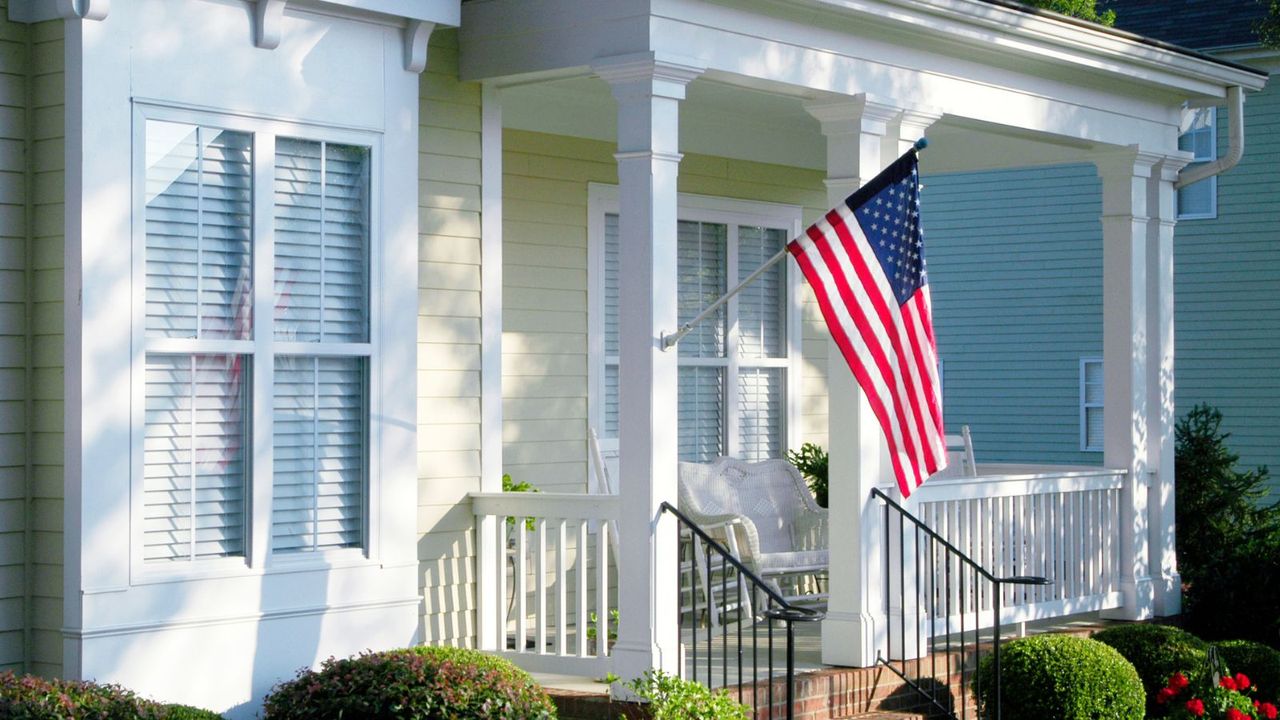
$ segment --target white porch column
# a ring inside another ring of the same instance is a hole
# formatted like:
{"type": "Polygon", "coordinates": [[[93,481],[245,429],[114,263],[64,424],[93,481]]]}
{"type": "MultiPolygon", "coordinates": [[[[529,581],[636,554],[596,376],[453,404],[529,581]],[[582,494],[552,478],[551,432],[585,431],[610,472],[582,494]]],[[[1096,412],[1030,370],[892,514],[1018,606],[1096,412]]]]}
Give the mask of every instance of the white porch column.
{"type": "Polygon", "coordinates": [[[678,109],[688,83],[701,72],[698,68],[660,61],[647,54],[604,59],[592,69],[610,84],[618,106],[618,148],[620,263],[626,270],[619,278],[619,420],[620,496],[626,510],[619,525],[621,547],[617,548],[619,628],[614,652],[616,673],[624,680],[636,678],[651,667],[675,673],[679,670],[676,521],[673,516],[659,512],[662,501],[677,502],[677,352],[663,352],[659,335],[677,328],[677,227],[678,109]]]}
{"type": "Polygon", "coordinates": [[[1151,333],[1152,296],[1148,285],[1158,275],[1151,270],[1148,205],[1153,169],[1160,158],[1131,147],[1096,161],[1102,185],[1104,356],[1104,465],[1127,471],[1119,511],[1119,574],[1124,606],[1104,614],[1109,617],[1133,620],[1151,618],[1154,611],[1154,587],[1150,573],[1148,498],[1153,443],[1159,443],[1159,413],[1151,413],[1160,398],[1151,396],[1149,372],[1154,344],[1160,340],[1151,333]]]}
{"type": "Polygon", "coordinates": [[[1149,217],[1147,259],[1148,275],[1147,322],[1150,351],[1147,370],[1148,416],[1151,428],[1148,459],[1151,482],[1148,495],[1150,559],[1150,572],[1154,585],[1154,613],[1163,617],[1181,614],[1181,580],[1177,565],[1175,521],[1175,450],[1174,429],[1177,417],[1174,401],[1174,229],[1176,221],[1176,192],[1173,186],[1186,158],[1163,158],[1153,169],[1148,184],[1148,213],[1149,217]]]}
{"type": "MultiPolygon", "coordinates": [[[[831,564],[828,610],[822,629],[822,660],[826,664],[867,667],[875,664],[877,650],[886,646],[888,624],[884,599],[883,556],[884,535],[881,506],[872,500],[871,488],[879,486],[891,495],[896,493],[887,447],[879,423],[834,341],[828,341],[828,375],[830,479],[828,500],[831,518],[829,541],[833,557],[841,560],[831,564]]],[[[905,113],[900,109],[860,94],[846,101],[807,104],[806,110],[820,121],[827,143],[827,203],[833,207],[893,161],[938,115],[927,113],[905,113]]]]}

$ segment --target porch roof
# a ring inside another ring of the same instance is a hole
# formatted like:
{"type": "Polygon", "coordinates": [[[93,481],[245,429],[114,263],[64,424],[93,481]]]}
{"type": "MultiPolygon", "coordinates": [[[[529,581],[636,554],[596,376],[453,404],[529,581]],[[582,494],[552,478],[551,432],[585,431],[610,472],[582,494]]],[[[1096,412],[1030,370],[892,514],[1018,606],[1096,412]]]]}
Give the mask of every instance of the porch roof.
{"type": "Polygon", "coordinates": [[[460,69],[464,78],[509,86],[591,76],[598,65],[624,58],[649,58],[702,71],[701,79],[804,101],[819,101],[858,94],[942,115],[953,128],[968,125],[1005,134],[1031,133],[1036,141],[1054,137],[1089,145],[1138,145],[1159,152],[1174,154],[1181,104],[1190,99],[1221,100],[1231,85],[1257,91],[1266,83],[1265,73],[1138,36],[1008,4],[971,0],[742,0],[731,4],[707,0],[471,0],[463,4],[460,69]]]}

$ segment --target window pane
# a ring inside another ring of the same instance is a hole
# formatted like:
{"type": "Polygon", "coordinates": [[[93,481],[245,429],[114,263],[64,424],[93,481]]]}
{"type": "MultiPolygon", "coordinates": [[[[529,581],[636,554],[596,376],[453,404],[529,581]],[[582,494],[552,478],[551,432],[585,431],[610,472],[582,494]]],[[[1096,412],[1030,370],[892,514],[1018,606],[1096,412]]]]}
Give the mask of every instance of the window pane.
{"type": "Polygon", "coordinates": [[[144,558],[148,561],[190,560],[244,555],[247,422],[246,381],[249,363],[243,355],[197,355],[193,356],[148,356],[146,363],[144,466],[144,558]]]}
{"type": "Polygon", "coordinates": [[[782,368],[742,368],[739,372],[739,435],[742,459],[756,461],[781,457],[783,441],[784,393],[784,372],[782,368]]]}
{"type": "Polygon", "coordinates": [[[1087,407],[1085,411],[1085,422],[1086,448],[1090,450],[1103,450],[1105,438],[1102,407],[1087,407]]]}
{"type": "MultiPolygon", "coordinates": [[[[774,265],[738,295],[739,355],[749,358],[780,358],[786,355],[785,337],[786,333],[786,263],[782,262],[774,265]]],[[[740,227],[739,235],[738,281],[744,279],[784,248],[787,237],[783,230],[749,227],[740,227]]]]}
{"type": "Polygon", "coordinates": [[[365,372],[362,358],[276,356],[275,369],[273,434],[274,452],[273,469],[272,548],[277,553],[363,546],[366,442],[365,372]]]}
{"type": "Polygon", "coordinates": [[[609,213],[605,218],[604,296],[604,343],[606,355],[616,357],[619,353],[618,328],[619,310],[619,242],[618,215],[609,213]]]}
{"type": "Polygon", "coordinates": [[[715,367],[686,367],[679,368],[678,392],[678,416],[679,456],[682,461],[708,462],[724,454],[723,436],[723,369],[715,367]]]}
{"type": "Polygon", "coordinates": [[[275,220],[276,224],[275,253],[276,337],[284,341],[364,342],[368,341],[369,185],[369,148],[285,138],[278,138],[276,156],[275,220]]]}
{"type": "Polygon", "coordinates": [[[1103,365],[1102,361],[1091,361],[1084,364],[1085,379],[1084,386],[1084,403],[1088,405],[1100,405],[1104,402],[1103,365]]]}
{"type": "MultiPolygon", "coordinates": [[[[678,257],[678,312],[680,325],[690,321],[726,292],[727,260],[727,226],[720,224],[681,221],[678,225],[677,247],[678,257]]],[[[681,357],[723,357],[725,353],[725,313],[723,305],[713,316],[704,320],[682,339],[677,347],[681,357]]]]}
{"type": "Polygon", "coordinates": [[[1216,191],[1216,178],[1209,178],[1179,189],[1177,197],[1179,217],[1192,216],[1212,216],[1215,210],[1214,202],[1216,191]]]}
{"type": "Polygon", "coordinates": [[[603,437],[612,438],[618,437],[619,378],[618,373],[618,365],[610,363],[605,365],[604,411],[605,415],[604,432],[603,437]]]}
{"type": "Polygon", "coordinates": [[[252,324],[251,249],[251,138],[249,134],[174,123],[146,121],[146,324],[148,337],[248,339],[251,335],[252,324]]]}

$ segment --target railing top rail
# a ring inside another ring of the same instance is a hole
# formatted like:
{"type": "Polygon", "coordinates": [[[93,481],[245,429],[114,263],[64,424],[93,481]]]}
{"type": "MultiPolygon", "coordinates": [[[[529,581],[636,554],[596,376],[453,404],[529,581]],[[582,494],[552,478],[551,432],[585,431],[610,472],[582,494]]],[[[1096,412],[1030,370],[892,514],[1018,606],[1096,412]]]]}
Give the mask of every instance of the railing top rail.
{"type": "Polygon", "coordinates": [[[1123,484],[1126,471],[1101,469],[1095,472],[1067,472],[1055,474],[996,476],[990,475],[971,477],[933,479],[919,489],[915,496],[919,502],[937,502],[995,497],[1028,496],[1061,493],[1120,489],[1123,484]]]}
{"type": "Polygon", "coordinates": [[[496,515],[518,517],[544,517],[569,520],[602,520],[617,521],[622,514],[619,495],[574,493],[533,493],[487,492],[488,493],[469,493],[475,515],[496,515]]]}
{"type": "Polygon", "coordinates": [[[917,529],[933,539],[945,548],[956,555],[961,562],[969,566],[988,580],[997,584],[1023,584],[1046,585],[1052,582],[1046,578],[1035,576],[1015,576],[1002,578],[994,575],[919,519],[913,515],[878,488],[872,488],[872,495],[896,510],[902,516],[915,525],[917,529]]]}
{"type": "Polygon", "coordinates": [[[662,511],[671,513],[679,519],[701,540],[712,548],[745,577],[752,581],[758,589],[778,605],[775,615],[796,621],[802,617],[809,619],[819,619],[825,614],[815,609],[794,605],[736,558],[719,542],[713,538],[677,508],[665,500],[660,507],[662,511]]]}

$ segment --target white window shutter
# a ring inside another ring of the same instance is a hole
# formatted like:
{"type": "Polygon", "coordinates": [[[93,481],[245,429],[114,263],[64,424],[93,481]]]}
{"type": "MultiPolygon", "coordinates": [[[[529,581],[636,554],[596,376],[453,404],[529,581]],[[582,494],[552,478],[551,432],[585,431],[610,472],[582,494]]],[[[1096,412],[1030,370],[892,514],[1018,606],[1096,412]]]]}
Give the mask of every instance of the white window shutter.
{"type": "Polygon", "coordinates": [[[236,355],[154,355],[147,358],[145,374],[144,507],[143,552],[145,561],[186,560],[244,555],[247,416],[244,381],[248,376],[247,359],[236,355]]]}
{"type": "Polygon", "coordinates": [[[364,418],[366,414],[364,362],[358,358],[295,356],[277,356],[274,382],[273,465],[272,550],[279,553],[362,546],[364,530],[363,525],[366,432],[364,418]]]}
{"type": "Polygon", "coordinates": [[[148,120],[146,150],[146,325],[148,337],[246,339],[251,338],[251,136],[243,133],[148,120]]]}

